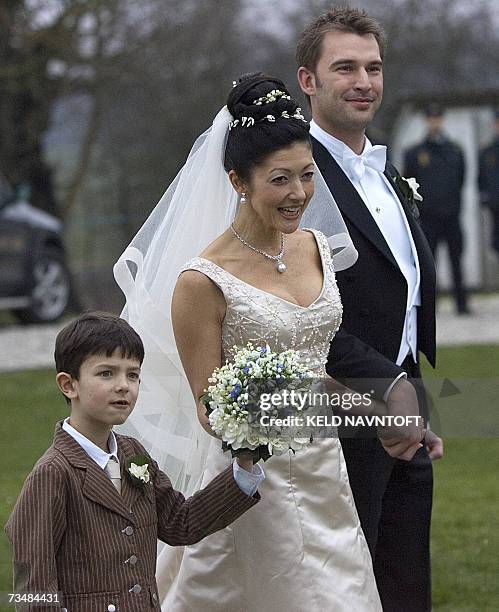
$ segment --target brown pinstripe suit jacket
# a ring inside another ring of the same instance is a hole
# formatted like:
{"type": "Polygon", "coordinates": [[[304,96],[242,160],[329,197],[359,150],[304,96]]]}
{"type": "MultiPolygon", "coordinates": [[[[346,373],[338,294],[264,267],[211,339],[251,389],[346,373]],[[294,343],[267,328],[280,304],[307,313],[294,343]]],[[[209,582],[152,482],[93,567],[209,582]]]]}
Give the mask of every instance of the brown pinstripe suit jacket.
{"type": "MultiPolygon", "coordinates": [[[[240,490],[233,477],[231,466],[188,500],[173,489],[169,480],[152,459],[149,465],[151,483],[140,488],[133,485],[123,468],[126,457],[148,453],[134,438],[117,435],[118,454],[122,468],[122,491],[120,495],[106,474],[58,423],[52,445],[37,463],[27,479],[6,527],[7,534],[12,543],[14,564],[14,590],[33,592],[63,592],[63,604],[69,612],[126,611],[160,610],[155,575],[157,538],[173,545],[191,544],[231,523],[259,500],[259,494],[249,498],[240,490]]],[[[38,612],[55,608],[32,607],[38,612]]]]}

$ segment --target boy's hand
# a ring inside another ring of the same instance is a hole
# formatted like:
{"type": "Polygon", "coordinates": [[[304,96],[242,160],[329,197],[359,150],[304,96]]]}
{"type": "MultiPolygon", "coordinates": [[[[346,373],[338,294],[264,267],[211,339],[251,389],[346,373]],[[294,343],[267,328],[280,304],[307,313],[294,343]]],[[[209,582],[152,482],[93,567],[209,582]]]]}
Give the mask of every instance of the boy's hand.
{"type": "Polygon", "coordinates": [[[249,472],[252,472],[253,465],[253,461],[252,456],[249,452],[248,454],[243,454],[236,456],[236,460],[239,466],[243,469],[249,472]]]}

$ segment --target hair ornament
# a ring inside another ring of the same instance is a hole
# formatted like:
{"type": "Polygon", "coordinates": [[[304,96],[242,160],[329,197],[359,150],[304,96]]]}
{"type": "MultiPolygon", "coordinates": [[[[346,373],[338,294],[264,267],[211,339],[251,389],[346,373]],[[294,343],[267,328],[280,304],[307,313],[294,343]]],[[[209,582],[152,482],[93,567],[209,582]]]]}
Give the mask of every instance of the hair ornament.
{"type": "Polygon", "coordinates": [[[229,125],[229,130],[230,130],[240,124],[242,128],[243,127],[251,127],[256,124],[255,123],[255,118],[251,117],[242,116],[240,120],[236,119],[230,122],[229,125]]]}
{"type": "Polygon", "coordinates": [[[305,118],[302,113],[302,109],[299,107],[297,107],[294,113],[291,116],[287,110],[281,112],[281,116],[282,118],[291,119],[298,119],[307,122],[305,118]]]}
{"type": "Polygon", "coordinates": [[[287,93],[277,89],[272,90],[264,96],[257,99],[253,101],[253,104],[256,105],[269,104],[267,103],[276,102],[277,98],[281,98],[291,100],[291,98],[287,93]]]}
{"type": "Polygon", "coordinates": [[[304,117],[302,113],[302,109],[299,107],[297,107],[295,111],[291,117],[297,119],[299,119],[305,122],[307,122],[306,118],[304,117]]]}
{"type": "MultiPolygon", "coordinates": [[[[235,119],[229,123],[229,130],[231,130],[239,125],[242,127],[251,127],[255,125],[255,119],[252,117],[248,117],[244,116],[239,119],[235,119]]],[[[280,117],[287,119],[298,119],[306,123],[307,123],[307,119],[303,116],[301,107],[297,107],[294,113],[292,115],[287,111],[282,111],[280,117]]],[[[265,116],[258,120],[258,122],[264,121],[268,121],[270,123],[276,123],[276,117],[270,114],[265,116]]]]}

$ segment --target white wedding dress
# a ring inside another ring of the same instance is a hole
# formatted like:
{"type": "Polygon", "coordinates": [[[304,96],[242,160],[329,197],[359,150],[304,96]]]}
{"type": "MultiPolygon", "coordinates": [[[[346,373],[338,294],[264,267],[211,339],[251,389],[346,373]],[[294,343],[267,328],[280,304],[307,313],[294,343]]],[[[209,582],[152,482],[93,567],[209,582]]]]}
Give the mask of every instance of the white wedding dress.
{"type": "MultiPolygon", "coordinates": [[[[266,478],[260,488],[261,502],[230,526],[185,549],[179,570],[161,608],[170,612],[382,612],[375,583],[371,559],[354,504],[340,442],[337,438],[316,439],[307,449],[271,457],[264,465],[266,478]]],[[[322,260],[324,281],[321,293],[309,307],[302,307],[247,284],[208,260],[198,257],[191,260],[184,268],[201,271],[223,291],[227,304],[222,336],[224,356],[231,360],[234,346],[242,347],[249,341],[258,344],[265,342],[277,352],[291,347],[310,359],[310,366],[318,376],[323,376],[330,343],[341,322],[342,308],[328,243],[324,235],[314,230],[322,260]]],[[[202,487],[231,463],[230,453],[222,453],[220,440],[212,439],[202,483],[202,487]]],[[[165,571],[159,558],[158,576],[165,571]]]]}

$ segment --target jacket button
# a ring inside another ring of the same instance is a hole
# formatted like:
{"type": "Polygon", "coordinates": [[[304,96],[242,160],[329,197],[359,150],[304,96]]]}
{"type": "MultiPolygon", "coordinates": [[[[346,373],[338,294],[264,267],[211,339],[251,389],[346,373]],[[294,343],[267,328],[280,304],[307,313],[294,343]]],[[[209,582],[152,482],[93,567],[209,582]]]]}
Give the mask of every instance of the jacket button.
{"type": "Polygon", "coordinates": [[[135,584],[130,590],[129,588],[129,592],[133,593],[138,594],[140,593],[142,589],[141,585],[137,584],[135,584]]]}
{"type": "Polygon", "coordinates": [[[127,526],[123,531],[127,536],[131,536],[134,532],[134,530],[132,526],[127,526]]]}
{"type": "Polygon", "coordinates": [[[153,593],[152,595],[152,599],[154,603],[157,603],[158,599],[158,595],[157,597],[156,593],[153,593]]]}
{"type": "Polygon", "coordinates": [[[130,565],[134,565],[136,564],[138,560],[137,556],[133,555],[127,560],[129,561],[130,565]]]}
{"type": "Polygon", "coordinates": [[[109,604],[107,608],[107,611],[110,612],[116,612],[116,606],[113,604],[109,604]]]}

